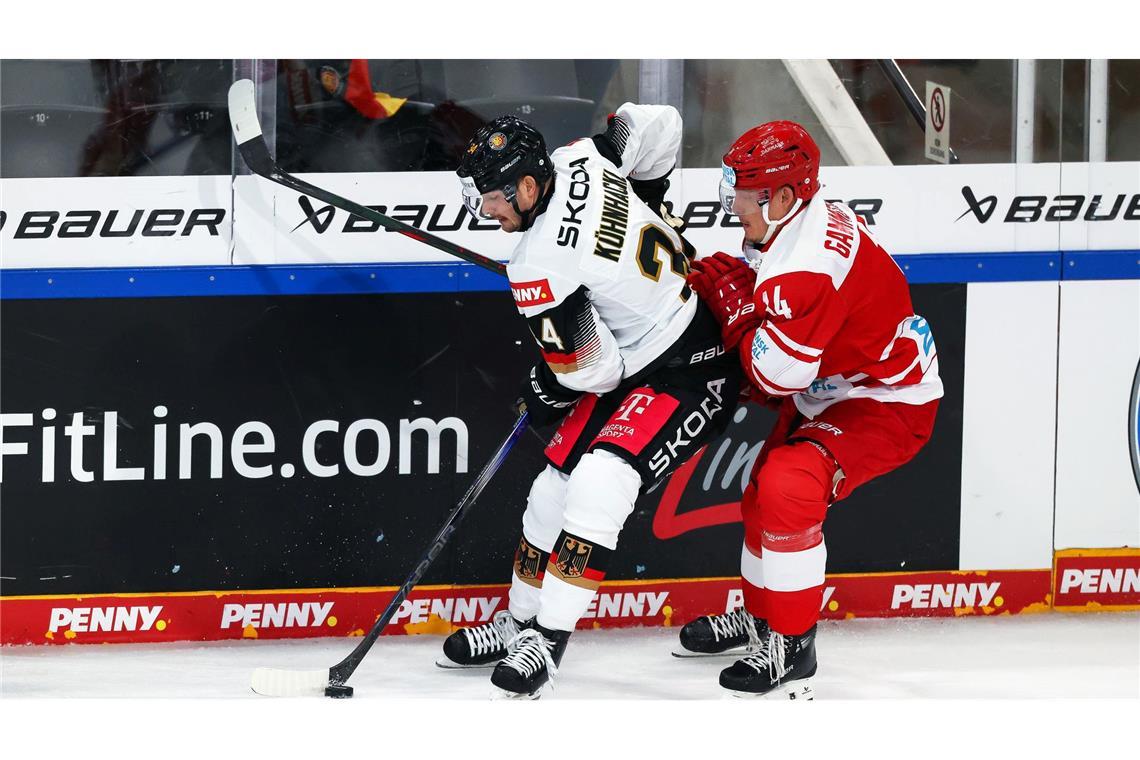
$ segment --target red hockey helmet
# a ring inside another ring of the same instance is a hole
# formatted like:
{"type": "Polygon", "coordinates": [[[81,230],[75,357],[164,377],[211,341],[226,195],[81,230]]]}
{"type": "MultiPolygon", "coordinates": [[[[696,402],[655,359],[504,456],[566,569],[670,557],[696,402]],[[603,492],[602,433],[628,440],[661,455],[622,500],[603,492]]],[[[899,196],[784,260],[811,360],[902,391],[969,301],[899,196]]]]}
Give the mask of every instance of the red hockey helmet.
{"type": "Polygon", "coordinates": [[[792,121],[772,121],[756,127],[742,134],[723,156],[723,175],[720,187],[721,202],[726,213],[734,214],[755,209],[754,202],[761,206],[766,205],[772,194],[785,184],[791,186],[796,198],[804,202],[809,201],[819,190],[818,174],[820,159],[819,148],[805,129],[792,121]]]}

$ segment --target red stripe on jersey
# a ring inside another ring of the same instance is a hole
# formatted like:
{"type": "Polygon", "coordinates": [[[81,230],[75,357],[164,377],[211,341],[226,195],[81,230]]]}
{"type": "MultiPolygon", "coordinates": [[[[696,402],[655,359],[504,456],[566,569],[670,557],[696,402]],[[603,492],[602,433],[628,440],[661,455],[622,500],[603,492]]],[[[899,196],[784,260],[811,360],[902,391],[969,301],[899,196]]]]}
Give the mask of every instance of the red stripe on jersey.
{"type": "Polygon", "coordinates": [[[548,364],[565,366],[570,365],[578,365],[586,367],[594,363],[601,348],[601,339],[596,336],[586,344],[573,352],[562,352],[550,351],[540,347],[540,352],[548,364]]]}
{"type": "Polygon", "coordinates": [[[921,363],[917,363],[906,376],[894,385],[904,386],[921,384],[929,373],[934,369],[937,356],[937,351],[930,358],[925,369],[922,367],[921,363]]]}
{"type": "Polygon", "coordinates": [[[789,345],[777,332],[779,328],[772,324],[771,320],[767,320],[761,327],[764,331],[780,349],[786,354],[794,358],[807,364],[813,364],[820,360],[820,356],[812,356],[796,349],[789,345]],[[766,329],[769,327],[775,327],[775,329],[766,329]]]}
{"type": "Polygon", "coordinates": [[[542,349],[541,353],[546,362],[552,364],[569,364],[577,362],[578,352],[561,353],[542,349]]]}
{"type": "Polygon", "coordinates": [[[605,572],[597,570],[587,566],[582,573],[582,577],[585,579],[600,582],[605,579],[605,572]]]}
{"type": "Polygon", "coordinates": [[[789,395],[799,392],[804,389],[794,389],[786,388],[770,381],[755,368],[751,352],[751,347],[759,328],[755,328],[748,331],[742,336],[739,348],[740,362],[746,376],[753,385],[761,385],[761,389],[770,395],[789,395]]]}
{"type": "Polygon", "coordinates": [[[801,392],[805,389],[803,388],[788,388],[779,385],[769,380],[761,373],[753,367],[751,369],[751,378],[763,387],[761,388],[771,394],[780,395],[790,395],[801,392]]]}

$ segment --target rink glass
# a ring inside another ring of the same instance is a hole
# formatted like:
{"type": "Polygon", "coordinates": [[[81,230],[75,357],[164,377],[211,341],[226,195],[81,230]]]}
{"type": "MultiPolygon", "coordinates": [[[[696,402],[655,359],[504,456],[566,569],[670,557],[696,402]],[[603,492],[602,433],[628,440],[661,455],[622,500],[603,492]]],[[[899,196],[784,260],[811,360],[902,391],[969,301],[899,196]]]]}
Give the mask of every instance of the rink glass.
{"type": "MultiPolygon", "coordinates": [[[[681,110],[685,126],[681,163],[685,167],[718,167],[725,148],[744,130],[770,119],[792,119],[804,125],[820,145],[823,165],[851,165],[841,144],[848,125],[822,123],[782,60],[372,60],[367,63],[371,88],[402,103],[384,118],[371,118],[352,106],[334,86],[348,73],[349,60],[79,60],[4,60],[0,66],[0,112],[4,142],[0,157],[0,176],[9,177],[216,175],[245,172],[233,152],[226,111],[226,90],[234,78],[251,77],[260,83],[261,120],[278,162],[289,172],[452,171],[469,136],[484,122],[509,112],[531,122],[543,132],[551,148],[604,129],[606,117],[625,101],[672,103],[681,110]]],[[[1107,161],[1140,160],[1140,93],[1124,84],[1140,77],[1140,60],[1110,60],[1100,69],[1087,60],[916,60],[898,62],[920,98],[927,79],[952,88],[952,143],[962,163],[1085,161],[1103,154],[1107,161]],[[1099,147],[1088,117],[1098,81],[1106,91],[1107,136],[1099,147]],[[1016,120],[1019,90],[1032,90],[1031,127],[1018,132],[1016,120]]],[[[826,63],[893,164],[923,164],[923,135],[875,60],[837,59],[826,63]]]]}

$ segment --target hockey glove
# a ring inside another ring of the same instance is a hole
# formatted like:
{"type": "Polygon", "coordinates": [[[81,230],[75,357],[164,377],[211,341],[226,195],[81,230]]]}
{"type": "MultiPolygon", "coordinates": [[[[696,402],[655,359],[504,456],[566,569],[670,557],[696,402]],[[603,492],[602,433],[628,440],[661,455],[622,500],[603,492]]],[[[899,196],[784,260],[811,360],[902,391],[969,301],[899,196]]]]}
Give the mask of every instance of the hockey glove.
{"type": "Polygon", "coordinates": [[[637,180],[630,178],[629,183],[635,194],[667,224],[679,233],[683,233],[686,227],[686,223],[682,218],[674,216],[671,212],[670,204],[666,203],[664,199],[670,183],[668,178],[669,173],[657,179],[651,180],[637,180]]]}
{"type": "Polygon", "coordinates": [[[531,424],[538,426],[546,426],[563,418],[583,394],[566,388],[559,383],[553,372],[545,362],[540,362],[533,366],[523,383],[521,397],[518,402],[520,409],[525,405],[525,409],[530,412],[531,424]]]}
{"type": "Polygon", "coordinates": [[[693,261],[687,281],[690,286],[706,304],[720,323],[725,349],[732,350],[739,344],[743,334],[763,322],[763,314],[756,312],[753,298],[756,274],[748,265],[725,253],[719,252],[712,256],[693,261]]]}

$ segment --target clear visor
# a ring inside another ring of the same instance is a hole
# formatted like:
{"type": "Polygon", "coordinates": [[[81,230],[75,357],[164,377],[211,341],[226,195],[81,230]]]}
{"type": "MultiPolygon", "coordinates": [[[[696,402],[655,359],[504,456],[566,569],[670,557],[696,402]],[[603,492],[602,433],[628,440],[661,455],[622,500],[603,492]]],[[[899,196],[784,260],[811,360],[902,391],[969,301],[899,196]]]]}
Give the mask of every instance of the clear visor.
{"type": "Polygon", "coordinates": [[[723,177],[719,189],[720,199],[722,208],[726,214],[736,216],[758,213],[762,207],[768,203],[770,196],[768,189],[739,189],[729,184],[723,177]]]}
{"type": "MultiPolygon", "coordinates": [[[[481,219],[491,219],[483,211],[483,196],[475,186],[473,181],[468,178],[462,178],[462,197],[465,208],[475,217],[481,219]]],[[[491,195],[494,193],[489,193],[486,195],[491,195]]]]}

